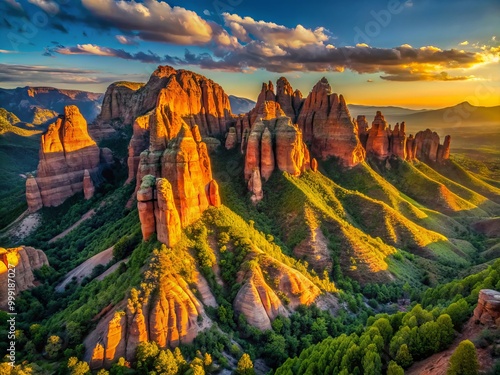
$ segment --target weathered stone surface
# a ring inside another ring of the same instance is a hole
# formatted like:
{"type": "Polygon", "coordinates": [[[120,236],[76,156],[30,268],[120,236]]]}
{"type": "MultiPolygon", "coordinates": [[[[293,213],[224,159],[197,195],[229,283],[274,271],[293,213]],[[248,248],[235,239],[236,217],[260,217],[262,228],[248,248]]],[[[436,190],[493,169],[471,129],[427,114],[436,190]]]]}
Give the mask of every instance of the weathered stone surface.
{"type": "Polygon", "coordinates": [[[278,315],[287,316],[288,314],[281,301],[271,287],[266,284],[264,277],[260,268],[255,268],[251,273],[247,281],[239,291],[234,302],[235,311],[244,315],[249,324],[261,330],[271,329],[271,323],[278,315]]]}
{"type": "Polygon", "coordinates": [[[311,161],[311,167],[312,171],[317,172],[318,170],[318,163],[316,159],[314,158],[312,158],[311,161]]]}
{"type": "Polygon", "coordinates": [[[156,232],[155,206],[154,202],[155,194],[154,190],[156,181],[154,176],[150,175],[146,175],[142,180],[140,187],[137,193],[137,202],[139,216],[143,238],[144,240],[148,240],[152,234],[156,232]]]}
{"type": "Polygon", "coordinates": [[[218,184],[215,180],[211,180],[209,184],[208,190],[209,202],[210,205],[216,207],[220,207],[221,205],[221,201],[220,197],[218,184]]]}
{"type": "Polygon", "coordinates": [[[262,330],[269,329],[272,321],[279,315],[287,316],[289,313],[288,309],[296,309],[300,304],[308,305],[313,304],[321,293],[320,289],[314,285],[311,281],[297,271],[267,256],[260,256],[258,265],[253,265],[251,269],[238,281],[243,284],[234,301],[234,305],[235,311],[244,315],[248,323],[262,330]],[[287,297],[287,306],[283,304],[278,295],[287,297]],[[266,278],[262,277],[265,272],[266,278]],[[265,280],[271,280],[271,283],[265,280]]]}
{"type": "Polygon", "coordinates": [[[94,195],[95,191],[95,188],[91,177],[89,171],[85,168],[83,180],[83,184],[84,198],[87,200],[91,199],[94,195]]]}
{"type": "Polygon", "coordinates": [[[275,160],[273,148],[273,142],[272,135],[267,126],[262,134],[261,143],[261,176],[266,182],[273,172],[275,167],[275,160]]]}
{"type": "Polygon", "coordinates": [[[237,145],[238,141],[237,137],[236,128],[234,127],[230,127],[226,137],[225,146],[225,147],[227,150],[234,149],[237,145]]]}
{"type": "Polygon", "coordinates": [[[404,160],[406,159],[406,143],[405,124],[403,121],[400,126],[398,122],[395,126],[390,137],[390,153],[404,160]]]}
{"type": "Polygon", "coordinates": [[[494,290],[486,289],[482,289],[479,294],[478,304],[474,311],[474,319],[484,325],[496,325],[500,324],[500,292],[494,290]]]}
{"type": "Polygon", "coordinates": [[[369,125],[365,115],[358,115],[356,121],[356,123],[358,131],[358,137],[360,141],[360,142],[365,149],[366,151],[366,146],[368,138],[369,132],[369,125]]]}
{"type": "MultiPolygon", "coordinates": [[[[75,193],[83,190],[84,173],[86,169],[91,173],[97,172],[100,161],[100,151],[96,144],[88,134],[86,122],[76,106],[66,106],[63,114],[54,123],[50,125],[46,133],[42,135],[40,150],[40,160],[38,165],[36,181],[40,192],[43,206],[56,206],[75,193]]],[[[29,181],[30,189],[29,194],[35,194],[35,202],[37,198],[33,181],[29,181]]],[[[33,201],[33,196],[29,196],[32,201],[31,209],[37,206],[33,201]]]]}
{"type": "Polygon", "coordinates": [[[276,91],[276,102],[279,103],[286,116],[291,118],[293,122],[297,117],[299,113],[302,102],[302,94],[298,89],[294,92],[292,87],[285,77],[280,77],[277,82],[276,91]]]}
{"type": "Polygon", "coordinates": [[[255,167],[252,171],[252,173],[248,181],[248,188],[250,192],[252,192],[251,200],[253,204],[256,204],[263,199],[262,181],[259,168],[255,167]]]}
{"type": "Polygon", "coordinates": [[[367,154],[372,155],[380,159],[383,159],[389,156],[389,135],[388,124],[380,111],[377,111],[376,115],[372,123],[372,127],[370,128],[366,146],[366,150],[367,154]]]}
{"type": "Polygon", "coordinates": [[[451,138],[448,134],[445,138],[443,145],[438,145],[438,150],[437,161],[441,163],[445,160],[448,160],[450,155],[450,150],[451,138]]]}
{"type": "Polygon", "coordinates": [[[37,211],[43,207],[43,204],[39,188],[35,178],[31,175],[29,175],[26,181],[26,198],[29,212],[32,213],[37,211]]]}
{"type": "MultiPolygon", "coordinates": [[[[168,66],[159,66],[151,76],[147,84],[138,88],[122,83],[117,83],[110,86],[106,92],[103,102],[103,106],[99,121],[108,122],[112,119],[118,119],[126,125],[131,124],[138,117],[154,109],[157,119],[160,123],[164,113],[163,107],[167,107],[179,116],[190,126],[199,125],[202,136],[211,135],[219,136],[225,134],[232,119],[229,99],[220,86],[209,79],[193,72],[184,70],[176,70],[168,66]]],[[[159,123],[158,140],[164,128],[159,123]]],[[[168,134],[171,140],[175,135],[168,134]]]]}
{"type": "Polygon", "coordinates": [[[298,127],[293,125],[292,124],[290,119],[286,117],[278,118],[275,131],[276,135],[276,163],[279,169],[279,170],[288,172],[292,175],[297,176],[303,171],[309,168],[310,162],[310,156],[307,147],[302,139],[302,134],[298,127]]]}
{"type": "Polygon", "coordinates": [[[325,77],[316,84],[304,103],[297,120],[299,126],[302,131],[305,142],[311,144],[311,151],[314,156],[324,160],[331,157],[337,157],[344,166],[350,168],[363,161],[365,157],[365,152],[358,138],[358,132],[355,124],[352,120],[345,101],[342,95],[332,94],[330,85],[325,77]]]}
{"type": "Polygon", "coordinates": [[[148,148],[150,135],[149,133],[150,119],[151,115],[144,115],[136,118],[133,124],[133,134],[128,147],[128,158],[127,162],[128,166],[128,178],[126,183],[129,183],[136,178],[139,164],[140,162],[140,156],[143,151],[148,148]]]}
{"type": "Polygon", "coordinates": [[[155,213],[157,237],[159,241],[170,247],[174,246],[181,238],[181,224],[179,214],[176,207],[175,207],[172,187],[168,180],[164,178],[160,178],[156,180],[156,193],[157,199],[155,203],[155,213]]]}
{"type": "MultiPolygon", "coordinates": [[[[101,320],[94,332],[86,338],[84,342],[87,349],[85,359],[90,362],[93,368],[100,367],[101,363],[108,368],[119,358],[123,357],[129,361],[134,361],[137,347],[141,342],[150,341],[156,342],[160,348],[172,347],[177,346],[181,343],[186,344],[190,343],[197,335],[199,328],[197,321],[199,315],[204,315],[204,310],[202,305],[196,298],[191,291],[188,284],[180,277],[167,272],[161,279],[154,293],[142,304],[129,304],[126,313],[112,313],[101,320]]],[[[208,319],[205,314],[204,318],[208,319]]]]}
{"type": "Polygon", "coordinates": [[[415,136],[415,157],[422,161],[430,161],[434,162],[437,161],[438,151],[440,141],[439,136],[436,132],[433,132],[429,129],[425,129],[427,130],[418,132],[415,136]]]}
{"type": "Polygon", "coordinates": [[[43,251],[30,247],[20,246],[22,247],[6,249],[0,247],[0,285],[4,286],[0,290],[0,309],[7,309],[8,295],[8,288],[7,290],[9,265],[15,266],[15,293],[18,294],[23,291],[35,287],[35,277],[33,271],[40,268],[44,265],[49,265],[48,259],[43,251]]]}
{"type": "Polygon", "coordinates": [[[411,133],[410,135],[407,139],[406,148],[406,159],[410,161],[414,160],[415,158],[415,146],[416,148],[415,139],[414,137],[411,133]]]}
{"type": "Polygon", "coordinates": [[[252,127],[252,129],[248,137],[245,155],[245,161],[244,172],[245,180],[248,181],[253,173],[254,169],[260,169],[261,153],[260,146],[261,148],[261,139],[265,124],[261,121],[257,121],[252,127]]]}

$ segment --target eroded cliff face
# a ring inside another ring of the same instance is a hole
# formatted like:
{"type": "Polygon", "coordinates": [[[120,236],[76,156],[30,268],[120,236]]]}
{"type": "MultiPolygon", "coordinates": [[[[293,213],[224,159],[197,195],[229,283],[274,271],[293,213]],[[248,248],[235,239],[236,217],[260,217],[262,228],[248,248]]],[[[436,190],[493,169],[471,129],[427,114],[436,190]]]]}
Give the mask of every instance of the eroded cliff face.
{"type": "Polygon", "coordinates": [[[302,134],[296,125],[293,125],[289,117],[284,116],[279,104],[276,102],[265,102],[261,105],[266,108],[272,108],[274,112],[270,115],[264,111],[262,116],[254,123],[244,145],[245,162],[244,169],[245,180],[247,181],[249,189],[252,193],[252,200],[255,204],[263,198],[261,177],[266,182],[276,168],[295,176],[299,176],[304,171],[310,168],[310,156],[309,151],[302,139],[302,134]],[[273,109],[278,109],[279,117],[274,117],[276,112],[273,109]],[[266,103],[273,103],[267,107],[266,103]]]}
{"type": "Polygon", "coordinates": [[[202,316],[207,320],[202,303],[195,297],[186,281],[181,276],[168,273],[164,275],[155,287],[154,293],[148,293],[143,290],[129,298],[124,310],[110,312],[100,321],[96,329],[85,339],[84,343],[87,349],[85,356],[90,363],[92,369],[108,367],[122,356],[129,361],[135,360],[136,349],[141,342],[152,341],[156,342],[160,348],[173,347],[177,346],[181,343],[186,344],[192,342],[200,330],[205,327],[198,320],[198,316],[202,316]]]}
{"type": "Polygon", "coordinates": [[[110,163],[108,151],[100,150],[88,133],[87,123],[76,106],[66,106],[62,115],[48,128],[47,132],[42,135],[39,155],[40,159],[36,177],[28,177],[26,184],[26,196],[30,212],[36,211],[43,206],[57,206],[70,196],[85,189],[87,198],[93,194],[92,188],[94,185],[92,181],[92,175],[97,175],[101,163],[110,163]]]}
{"type": "MultiPolygon", "coordinates": [[[[344,166],[350,168],[363,161],[365,157],[365,152],[359,140],[356,125],[351,118],[344,99],[342,95],[332,94],[330,86],[325,78],[319,81],[305,100],[303,99],[300,91],[294,90],[286,79],[282,76],[277,82],[276,93],[275,95],[273,82],[263,84],[254,109],[245,115],[240,115],[236,120],[235,129],[229,133],[226,139],[226,149],[235,148],[236,140],[241,144],[242,153],[254,150],[254,144],[248,149],[248,142],[255,142],[254,136],[255,126],[261,122],[287,117],[291,125],[297,124],[300,131],[303,142],[309,146],[313,156],[323,160],[333,157],[337,157],[344,166]]],[[[264,178],[268,174],[260,170],[264,178]]],[[[247,180],[251,169],[253,166],[246,173],[247,180]]],[[[266,124],[273,134],[272,127],[266,124]]]]}
{"type": "Polygon", "coordinates": [[[236,311],[244,315],[248,323],[262,330],[271,329],[271,322],[279,315],[288,316],[290,312],[302,304],[307,305],[313,304],[321,293],[320,289],[298,271],[278,262],[272,258],[261,254],[258,259],[247,273],[241,276],[242,280],[237,281],[243,284],[234,301],[234,307],[236,311]],[[287,302],[286,306],[278,296],[278,294],[285,297],[287,302]],[[273,283],[268,283],[270,279],[273,283]]]}
{"type": "MultiPolygon", "coordinates": [[[[143,152],[139,163],[137,177],[141,184],[137,193],[138,207],[144,239],[148,239],[152,233],[157,232],[159,240],[169,246],[175,245],[180,238],[181,229],[191,224],[200,218],[203,212],[210,206],[221,206],[217,183],[212,178],[211,164],[206,145],[202,140],[197,126],[190,128],[175,113],[169,112],[173,121],[180,124],[181,128],[173,139],[169,140],[168,145],[163,151],[159,145],[156,149],[150,149],[143,152]],[[155,177],[159,179],[153,183],[155,177]]],[[[151,133],[151,144],[158,145],[157,133],[151,133]]]]}
{"type": "Polygon", "coordinates": [[[103,102],[101,115],[99,117],[99,122],[109,122],[114,119],[120,120],[124,125],[130,125],[139,117],[156,108],[158,122],[162,112],[162,106],[167,106],[185,121],[190,126],[198,125],[203,136],[210,135],[224,135],[232,118],[229,99],[220,85],[203,76],[187,70],[176,70],[168,66],[159,66],[151,76],[148,82],[142,86],[119,82],[110,86],[106,92],[103,102]]]}
{"type": "Polygon", "coordinates": [[[20,246],[22,247],[8,249],[0,248],[0,285],[3,285],[0,289],[0,309],[7,309],[8,295],[8,290],[7,286],[8,282],[8,277],[9,265],[14,266],[15,270],[13,274],[15,281],[15,292],[18,294],[23,291],[35,287],[35,277],[33,271],[40,268],[44,265],[49,265],[48,259],[43,251],[30,247],[20,246]]]}

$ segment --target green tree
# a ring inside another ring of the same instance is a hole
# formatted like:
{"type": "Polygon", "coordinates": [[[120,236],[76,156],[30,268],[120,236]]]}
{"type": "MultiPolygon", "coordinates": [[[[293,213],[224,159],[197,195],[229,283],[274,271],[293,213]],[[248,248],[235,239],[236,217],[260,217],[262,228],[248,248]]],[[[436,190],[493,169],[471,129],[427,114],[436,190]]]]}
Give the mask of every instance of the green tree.
{"type": "Polygon", "coordinates": [[[151,368],[151,367],[156,356],[158,355],[159,351],[158,345],[154,342],[141,342],[138,346],[136,350],[137,367],[139,368],[143,367],[147,369],[151,368]]]}
{"type": "Polygon", "coordinates": [[[364,371],[364,375],[376,375],[381,374],[382,366],[382,362],[379,353],[377,352],[377,348],[374,344],[370,344],[367,349],[363,358],[362,364],[364,371]]]}
{"type": "Polygon", "coordinates": [[[402,344],[397,352],[395,359],[398,364],[404,368],[408,368],[413,363],[413,359],[406,344],[402,344]]]}
{"type": "Polygon", "coordinates": [[[389,343],[392,337],[393,333],[393,329],[388,319],[384,318],[381,318],[374,322],[375,323],[371,326],[378,328],[379,331],[384,340],[384,343],[387,344],[389,343]]]}
{"type": "Polygon", "coordinates": [[[476,349],[473,343],[469,340],[463,340],[458,346],[452,355],[450,359],[450,365],[447,372],[447,375],[478,375],[479,366],[476,349]]]}
{"type": "Polygon", "coordinates": [[[244,353],[239,360],[237,366],[236,373],[240,375],[254,375],[255,373],[253,363],[249,355],[245,353],[244,353]]]}
{"type": "Polygon", "coordinates": [[[166,350],[161,350],[155,360],[153,365],[155,370],[158,374],[169,375],[173,375],[177,374],[178,370],[178,366],[175,360],[173,353],[168,349],[166,350]]]}
{"type": "Polygon", "coordinates": [[[396,362],[390,360],[387,371],[387,375],[404,375],[404,371],[402,367],[397,364],[396,362]]]}
{"type": "Polygon", "coordinates": [[[51,335],[47,340],[47,343],[45,347],[45,351],[50,359],[53,359],[57,357],[62,347],[62,340],[59,336],[55,335],[51,335]]]}

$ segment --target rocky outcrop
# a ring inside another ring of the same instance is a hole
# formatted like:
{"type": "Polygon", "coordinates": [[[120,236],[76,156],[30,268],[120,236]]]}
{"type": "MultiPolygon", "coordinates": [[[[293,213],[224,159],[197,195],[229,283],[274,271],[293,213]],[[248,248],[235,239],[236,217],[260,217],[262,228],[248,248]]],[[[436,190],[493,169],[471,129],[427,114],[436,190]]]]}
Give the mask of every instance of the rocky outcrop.
{"type": "Polygon", "coordinates": [[[400,126],[398,122],[395,126],[390,136],[389,143],[390,153],[404,160],[406,159],[406,143],[405,122],[402,122],[400,126]]]}
{"type": "Polygon", "coordinates": [[[254,205],[256,204],[263,199],[262,181],[260,172],[258,167],[255,167],[252,172],[250,179],[248,181],[248,188],[249,190],[252,194],[250,199],[254,205]]]}
{"type": "Polygon", "coordinates": [[[287,172],[292,175],[297,176],[302,172],[310,168],[310,154],[308,149],[302,138],[302,134],[298,127],[293,125],[292,124],[290,119],[286,117],[283,117],[277,120],[275,131],[276,145],[276,163],[279,170],[287,172]]]}
{"type": "Polygon", "coordinates": [[[200,218],[202,213],[211,205],[220,206],[220,200],[218,186],[212,177],[211,163],[206,145],[201,139],[200,131],[197,126],[191,128],[173,112],[167,111],[167,115],[171,123],[179,123],[181,128],[173,138],[168,140],[168,146],[161,151],[161,142],[157,140],[167,134],[172,134],[170,128],[165,128],[166,132],[159,136],[157,132],[151,132],[151,145],[149,150],[144,151],[141,155],[137,176],[142,183],[137,191],[138,208],[144,240],[148,238],[156,230],[159,240],[172,247],[180,239],[180,229],[189,225],[200,218]],[[163,179],[156,182],[156,191],[153,182],[154,177],[163,179]],[[179,219],[177,224],[177,214],[179,219]]]}
{"type": "Polygon", "coordinates": [[[87,200],[91,199],[94,195],[95,191],[95,188],[92,179],[88,170],[89,169],[85,169],[84,173],[83,184],[84,198],[87,200]]]}
{"type": "Polygon", "coordinates": [[[277,82],[276,89],[276,102],[279,103],[286,116],[291,118],[294,122],[300,112],[300,108],[303,102],[302,98],[302,94],[299,90],[293,91],[292,87],[285,77],[280,77],[277,82]]]}
{"type": "Polygon", "coordinates": [[[20,246],[22,247],[8,249],[0,248],[0,285],[3,285],[0,289],[0,309],[7,309],[8,295],[8,278],[14,278],[15,282],[15,293],[18,294],[23,291],[35,287],[35,277],[33,271],[40,268],[45,265],[49,265],[48,259],[43,251],[30,247],[20,246]],[[9,275],[9,268],[11,271],[9,275]],[[14,272],[11,270],[14,268],[14,272]]]}
{"type": "Polygon", "coordinates": [[[29,208],[32,212],[39,208],[38,194],[35,189],[37,184],[43,206],[56,206],[72,195],[84,189],[84,174],[87,169],[90,175],[98,174],[100,164],[103,157],[102,153],[88,133],[86,122],[76,106],[66,106],[63,114],[54,123],[50,125],[46,133],[41,136],[40,159],[35,180],[28,178],[26,185],[29,208]]]}
{"type": "Polygon", "coordinates": [[[220,86],[209,79],[193,72],[184,70],[176,70],[168,66],[159,66],[151,76],[147,84],[140,86],[134,86],[121,82],[111,85],[106,92],[99,121],[104,122],[109,122],[113,119],[118,119],[125,125],[133,123],[137,117],[141,116],[155,109],[156,111],[157,121],[159,121],[164,107],[168,107],[170,111],[174,112],[179,116],[190,126],[198,125],[203,136],[210,135],[218,136],[225,134],[233,120],[231,112],[229,99],[220,86]]]}
{"type": "Polygon", "coordinates": [[[26,198],[29,212],[32,213],[37,211],[43,207],[43,204],[41,196],[39,187],[35,178],[31,175],[28,175],[26,182],[26,198]]]}
{"type": "Polygon", "coordinates": [[[303,133],[305,142],[311,144],[311,151],[314,156],[324,160],[331,157],[336,157],[346,167],[351,168],[364,160],[365,156],[365,152],[358,138],[358,132],[355,125],[350,116],[350,114],[343,96],[331,92],[331,88],[325,77],[316,84],[304,103],[297,120],[299,126],[303,133]]]}
{"type": "Polygon", "coordinates": [[[141,152],[148,148],[150,135],[149,133],[150,119],[150,115],[144,115],[136,118],[133,124],[133,134],[129,143],[128,150],[128,158],[127,162],[128,166],[128,178],[126,183],[129,183],[136,178],[139,164],[140,160],[140,156],[141,152]]]}
{"type": "Polygon", "coordinates": [[[135,360],[136,347],[142,342],[156,342],[160,348],[175,347],[181,343],[186,344],[191,343],[199,331],[198,317],[205,313],[202,305],[191,291],[188,284],[179,276],[171,274],[166,270],[168,274],[162,277],[153,293],[143,296],[140,301],[129,300],[126,312],[112,312],[100,321],[96,329],[84,342],[87,349],[85,359],[89,361],[92,369],[111,366],[118,358],[123,357],[129,361],[135,360]]]}
{"type": "Polygon", "coordinates": [[[181,224],[180,217],[174,202],[174,198],[171,184],[167,179],[161,178],[156,180],[156,191],[155,214],[157,237],[158,240],[170,247],[174,246],[181,238],[181,224]]]}
{"type": "MultiPolygon", "coordinates": [[[[297,126],[292,125],[290,117],[281,116],[278,118],[273,118],[265,120],[261,118],[253,124],[251,131],[246,142],[244,174],[249,189],[252,193],[251,199],[255,203],[262,199],[262,178],[267,182],[276,167],[281,171],[287,172],[295,176],[299,176],[304,171],[310,168],[310,156],[308,148],[302,140],[302,134],[297,126]]],[[[279,104],[273,102],[278,107],[279,109],[279,104]]]]}
{"type": "Polygon", "coordinates": [[[262,134],[261,143],[261,175],[264,180],[267,181],[273,172],[275,168],[275,160],[273,148],[273,144],[272,135],[267,126],[262,134]]]}
{"type": "Polygon", "coordinates": [[[137,204],[143,239],[148,240],[152,234],[156,232],[155,206],[154,202],[155,194],[154,192],[156,181],[155,177],[151,175],[147,175],[142,178],[140,188],[137,193],[137,204]]]}
{"type": "Polygon", "coordinates": [[[254,264],[250,270],[238,282],[243,284],[234,301],[234,305],[235,311],[244,315],[248,323],[262,330],[270,329],[272,321],[279,315],[287,316],[290,310],[297,308],[300,304],[307,305],[314,303],[321,292],[311,281],[294,269],[276,261],[272,258],[261,254],[259,258],[258,264],[254,264]],[[286,304],[284,304],[280,298],[286,298],[286,304]]]}
{"type": "Polygon", "coordinates": [[[227,136],[226,135],[225,147],[227,150],[234,149],[237,145],[238,141],[237,137],[236,128],[234,127],[230,127],[227,136]]]}
{"type": "Polygon", "coordinates": [[[313,172],[317,172],[318,170],[318,163],[316,159],[314,158],[312,158],[311,161],[311,169],[313,172]]]}
{"type": "Polygon", "coordinates": [[[481,324],[490,326],[494,325],[498,326],[500,323],[500,292],[494,290],[486,289],[482,289],[479,294],[478,304],[474,311],[474,319],[481,324]]]}
{"type": "Polygon", "coordinates": [[[440,145],[440,138],[438,134],[428,129],[419,132],[414,136],[411,134],[406,138],[406,126],[405,122],[397,123],[392,131],[381,112],[377,111],[371,128],[367,130],[365,116],[358,116],[357,120],[359,137],[366,150],[367,154],[379,159],[385,159],[391,156],[410,161],[417,159],[426,162],[437,162],[441,163],[449,158],[451,139],[449,135],[445,137],[444,143],[440,145]]]}
{"type": "Polygon", "coordinates": [[[383,159],[390,155],[389,144],[390,132],[388,128],[388,124],[380,111],[377,111],[376,115],[372,123],[372,127],[370,128],[367,140],[366,149],[367,154],[372,155],[380,159],[383,159]]]}

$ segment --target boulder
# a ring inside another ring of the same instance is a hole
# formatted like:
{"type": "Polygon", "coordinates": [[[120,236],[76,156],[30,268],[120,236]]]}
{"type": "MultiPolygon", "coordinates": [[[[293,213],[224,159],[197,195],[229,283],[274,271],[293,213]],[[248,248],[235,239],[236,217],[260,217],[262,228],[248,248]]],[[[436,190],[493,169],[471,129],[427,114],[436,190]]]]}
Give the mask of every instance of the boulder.
{"type": "Polygon", "coordinates": [[[500,323],[500,292],[494,290],[486,289],[482,289],[479,294],[477,307],[475,308],[473,316],[476,321],[481,323],[481,324],[490,326],[494,325],[498,326],[500,323]]]}

